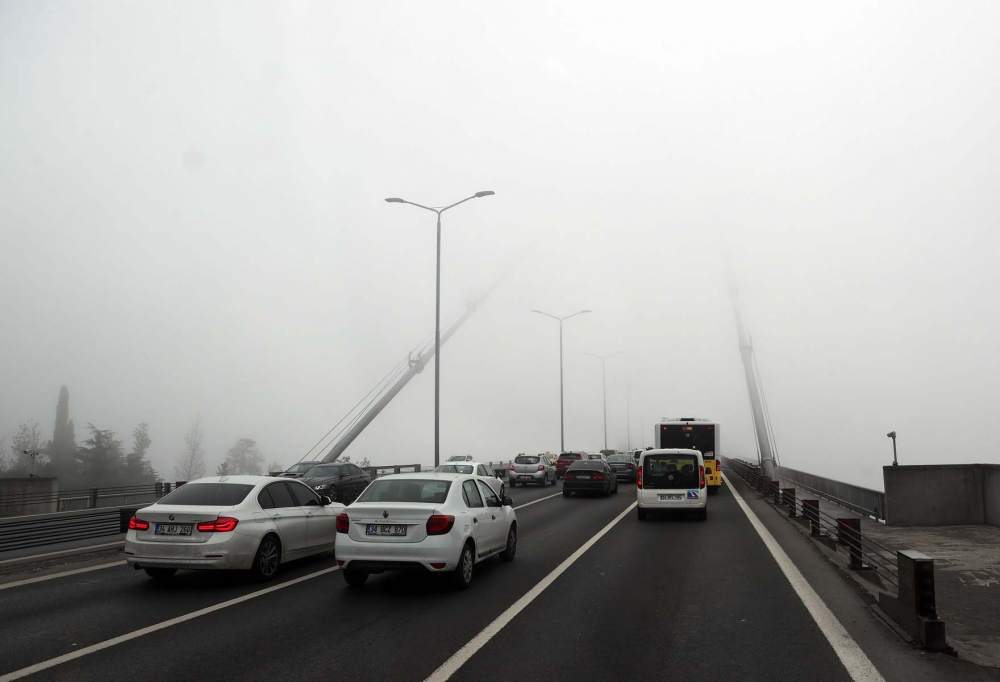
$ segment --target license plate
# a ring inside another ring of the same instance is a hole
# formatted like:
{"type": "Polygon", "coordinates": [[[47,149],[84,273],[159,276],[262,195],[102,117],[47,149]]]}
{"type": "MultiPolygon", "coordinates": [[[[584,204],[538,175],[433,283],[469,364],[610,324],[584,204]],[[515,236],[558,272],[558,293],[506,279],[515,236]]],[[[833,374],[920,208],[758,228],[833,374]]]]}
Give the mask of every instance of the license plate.
{"type": "Polygon", "coordinates": [[[192,532],[192,524],[156,524],[154,532],[155,535],[169,535],[190,536],[192,532]]]}
{"type": "Polygon", "coordinates": [[[579,475],[575,477],[577,478],[575,479],[582,480],[588,480],[592,477],[588,475],[579,475]]]}
{"type": "Polygon", "coordinates": [[[533,476],[529,475],[523,475],[519,476],[519,479],[526,480],[533,480],[534,478],[533,476]]]}
{"type": "Polygon", "coordinates": [[[406,536],[406,525],[371,524],[366,524],[366,535],[383,536],[406,536]]]}
{"type": "Polygon", "coordinates": [[[682,500],[683,496],[679,494],[659,494],[659,500],[664,501],[669,501],[682,500]]]}

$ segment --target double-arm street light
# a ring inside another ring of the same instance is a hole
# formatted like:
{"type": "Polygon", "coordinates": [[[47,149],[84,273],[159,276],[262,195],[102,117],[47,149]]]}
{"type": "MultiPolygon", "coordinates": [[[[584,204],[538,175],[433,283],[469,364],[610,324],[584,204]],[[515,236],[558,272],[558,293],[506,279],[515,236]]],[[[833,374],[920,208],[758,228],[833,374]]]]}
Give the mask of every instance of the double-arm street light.
{"type": "Polygon", "coordinates": [[[608,449],[607,438],[607,420],[606,397],[606,381],[605,362],[606,360],[623,353],[625,351],[619,351],[608,355],[602,356],[587,352],[583,353],[596,358],[602,361],[602,372],[604,415],[604,449],[608,449]]]}
{"type": "Polygon", "coordinates": [[[396,197],[384,199],[389,203],[398,203],[409,204],[436,213],[437,217],[436,278],[435,329],[435,345],[434,360],[435,368],[434,391],[434,460],[435,468],[439,463],[440,442],[439,437],[439,409],[440,349],[440,295],[441,273],[441,214],[445,211],[473,199],[494,195],[494,191],[480,191],[469,197],[447,206],[436,208],[425,206],[396,197]]]}
{"type": "Polygon", "coordinates": [[[531,312],[546,316],[559,321],[559,348],[560,370],[560,425],[561,439],[560,452],[565,452],[564,431],[564,402],[563,379],[563,338],[562,325],[563,321],[578,315],[593,312],[590,310],[582,310],[564,317],[560,317],[538,310],[532,310],[531,312]]]}

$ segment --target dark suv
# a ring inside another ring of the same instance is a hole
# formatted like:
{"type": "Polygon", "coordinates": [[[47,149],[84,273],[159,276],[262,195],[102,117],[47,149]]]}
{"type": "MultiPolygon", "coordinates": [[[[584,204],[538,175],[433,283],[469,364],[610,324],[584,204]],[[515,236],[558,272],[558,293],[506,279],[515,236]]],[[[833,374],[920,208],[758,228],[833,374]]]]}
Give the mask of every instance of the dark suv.
{"type": "Polygon", "coordinates": [[[319,494],[330,497],[332,501],[348,504],[354,501],[364,490],[370,482],[370,477],[356,465],[349,463],[335,463],[320,464],[311,468],[301,480],[319,494]]]}

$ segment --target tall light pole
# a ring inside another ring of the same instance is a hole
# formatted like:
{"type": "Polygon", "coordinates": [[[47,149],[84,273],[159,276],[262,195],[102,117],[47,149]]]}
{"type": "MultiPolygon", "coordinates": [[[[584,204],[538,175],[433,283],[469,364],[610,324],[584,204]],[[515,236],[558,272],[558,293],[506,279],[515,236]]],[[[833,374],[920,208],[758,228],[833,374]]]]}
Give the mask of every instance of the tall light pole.
{"type": "Polygon", "coordinates": [[[437,217],[436,277],[435,332],[435,351],[434,355],[435,373],[434,398],[434,460],[435,468],[439,463],[439,453],[440,447],[439,428],[440,344],[440,295],[441,273],[441,213],[472,199],[495,195],[494,191],[480,191],[469,197],[448,206],[437,208],[425,206],[396,197],[384,199],[389,203],[400,203],[409,204],[436,213],[437,217]]]}
{"type": "Polygon", "coordinates": [[[560,452],[565,452],[564,433],[564,401],[563,378],[563,338],[562,325],[563,321],[578,315],[593,312],[590,310],[582,310],[564,317],[560,317],[538,310],[532,310],[531,312],[546,316],[559,321],[559,347],[560,369],[560,425],[561,439],[560,452]]]}
{"type": "Polygon", "coordinates": [[[607,440],[607,421],[606,398],[606,377],[605,364],[606,360],[624,352],[625,351],[619,351],[608,355],[602,356],[587,352],[583,353],[601,360],[602,364],[603,401],[604,407],[604,450],[608,449],[607,440]]]}
{"type": "Polygon", "coordinates": [[[892,431],[887,434],[887,438],[888,437],[892,439],[893,447],[893,466],[898,466],[897,454],[896,445],[896,431],[892,431]]]}

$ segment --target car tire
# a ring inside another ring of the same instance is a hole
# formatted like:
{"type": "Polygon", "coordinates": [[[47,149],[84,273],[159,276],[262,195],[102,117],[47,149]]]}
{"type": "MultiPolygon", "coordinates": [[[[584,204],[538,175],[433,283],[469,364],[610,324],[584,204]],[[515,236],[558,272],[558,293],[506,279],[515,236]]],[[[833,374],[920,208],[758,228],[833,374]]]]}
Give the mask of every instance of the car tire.
{"type": "Polygon", "coordinates": [[[697,520],[700,521],[706,521],[708,517],[708,511],[707,506],[698,511],[697,520]]]}
{"type": "Polygon", "coordinates": [[[350,587],[357,588],[362,587],[366,582],[369,576],[369,572],[364,570],[344,569],[343,573],[346,582],[350,587]]]}
{"type": "Polygon", "coordinates": [[[272,580],[276,575],[280,566],[281,556],[281,545],[277,537],[273,535],[267,535],[262,540],[254,557],[251,573],[257,581],[264,582],[272,580]]]}
{"type": "Polygon", "coordinates": [[[637,506],[637,516],[639,521],[645,521],[647,518],[647,510],[637,506]]]}
{"type": "Polygon", "coordinates": [[[571,495],[571,491],[569,491],[564,488],[563,491],[563,496],[566,497],[570,497],[571,495]]]}
{"type": "Polygon", "coordinates": [[[711,486],[707,488],[710,495],[717,495],[721,488],[721,486],[711,486]]]}
{"type": "Polygon", "coordinates": [[[149,577],[157,581],[169,581],[176,573],[178,569],[166,568],[150,567],[144,569],[149,577]]]}
{"type": "Polygon", "coordinates": [[[516,482],[512,481],[510,482],[510,486],[512,489],[516,488],[516,482]]]}
{"type": "Polygon", "coordinates": [[[508,532],[506,547],[499,557],[502,562],[508,563],[513,561],[516,555],[517,541],[517,532],[516,525],[512,524],[508,532]]]}
{"type": "Polygon", "coordinates": [[[472,581],[473,577],[475,561],[475,557],[472,542],[467,542],[463,547],[458,563],[451,575],[452,584],[456,589],[461,590],[468,588],[472,581]]]}

